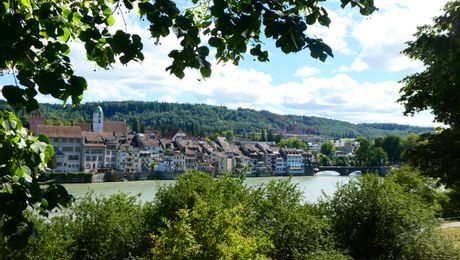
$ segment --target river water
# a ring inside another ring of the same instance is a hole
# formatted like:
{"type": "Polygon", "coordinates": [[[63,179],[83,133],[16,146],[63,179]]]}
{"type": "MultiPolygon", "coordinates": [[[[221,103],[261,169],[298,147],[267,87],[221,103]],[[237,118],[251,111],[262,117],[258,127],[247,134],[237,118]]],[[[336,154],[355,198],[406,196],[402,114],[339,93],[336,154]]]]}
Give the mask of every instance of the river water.
{"type": "MultiPolygon", "coordinates": [[[[114,182],[82,184],[65,184],[66,189],[77,199],[83,196],[90,191],[92,191],[96,194],[104,196],[109,196],[113,194],[121,192],[133,194],[133,195],[140,194],[140,200],[144,202],[153,200],[160,186],[172,185],[176,182],[173,180],[150,180],[148,181],[114,182]]],[[[317,202],[319,198],[321,198],[323,194],[332,195],[336,190],[339,183],[343,184],[348,183],[349,179],[354,177],[341,176],[334,172],[321,172],[313,176],[292,177],[290,182],[297,184],[298,189],[303,192],[303,201],[312,203],[317,202]]],[[[254,177],[250,178],[246,178],[245,184],[251,187],[257,187],[274,179],[284,179],[288,177],[254,177]]]]}

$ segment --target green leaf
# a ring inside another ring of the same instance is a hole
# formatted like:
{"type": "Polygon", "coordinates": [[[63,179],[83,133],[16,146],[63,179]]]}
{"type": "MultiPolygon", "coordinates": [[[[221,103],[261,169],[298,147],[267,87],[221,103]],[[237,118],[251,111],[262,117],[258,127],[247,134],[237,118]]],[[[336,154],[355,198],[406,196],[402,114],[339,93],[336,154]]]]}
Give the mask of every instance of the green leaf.
{"type": "Polygon", "coordinates": [[[318,21],[321,25],[329,27],[329,26],[331,22],[330,18],[326,15],[322,15],[324,16],[320,16],[318,19],[318,21]]]}
{"type": "Polygon", "coordinates": [[[108,25],[111,26],[115,24],[115,20],[113,16],[111,15],[109,15],[106,20],[108,25]]]}
{"type": "Polygon", "coordinates": [[[31,5],[30,0],[20,0],[21,5],[27,8],[28,9],[32,8],[31,7],[31,5]]]}
{"type": "Polygon", "coordinates": [[[209,78],[211,75],[212,71],[210,67],[211,66],[207,66],[200,68],[200,72],[203,77],[205,78],[209,78]]]}
{"type": "MultiPolygon", "coordinates": [[[[37,141],[33,143],[30,147],[33,152],[37,154],[39,154],[43,153],[46,149],[48,145],[49,144],[47,144],[43,142],[37,141]]],[[[43,159],[42,160],[43,162],[43,159]]]]}

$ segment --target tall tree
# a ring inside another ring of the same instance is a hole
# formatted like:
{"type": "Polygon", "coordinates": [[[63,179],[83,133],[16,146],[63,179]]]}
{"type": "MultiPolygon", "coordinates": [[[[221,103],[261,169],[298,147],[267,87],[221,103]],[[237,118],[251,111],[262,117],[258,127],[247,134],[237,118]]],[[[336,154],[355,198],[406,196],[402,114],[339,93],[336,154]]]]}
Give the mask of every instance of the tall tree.
{"type": "Polygon", "coordinates": [[[267,141],[273,142],[274,140],[275,142],[275,137],[272,129],[269,129],[267,133],[267,141]]]}
{"type": "Polygon", "coordinates": [[[261,141],[267,141],[267,133],[265,129],[263,129],[261,133],[261,141]]]}
{"type": "Polygon", "coordinates": [[[321,153],[327,156],[329,156],[333,155],[334,151],[335,151],[335,147],[333,143],[329,141],[325,141],[327,142],[322,143],[321,148],[321,153]]]}
{"type": "Polygon", "coordinates": [[[435,121],[444,124],[446,127],[433,134],[420,135],[418,148],[406,154],[412,164],[419,167],[422,172],[431,176],[439,178],[449,187],[460,189],[460,145],[460,59],[460,51],[460,1],[450,1],[444,8],[444,14],[435,18],[433,24],[419,27],[414,40],[409,42],[403,53],[413,59],[421,61],[424,65],[425,70],[405,77],[402,81],[404,85],[401,90],[401,96],[399,100],[405,107],[405,114],[412,114],[429,109],[435,117],[435,121]]]}
{"type": "Polygon", "coordinates": [[[403,147],[402,148],[401,138],[397,136],[387,136],[382,140],[376,139],[374,142],[374,146],[383,148],[383,149],[388,156],[389,161],[392,163],[400,163],[403,147]]]}

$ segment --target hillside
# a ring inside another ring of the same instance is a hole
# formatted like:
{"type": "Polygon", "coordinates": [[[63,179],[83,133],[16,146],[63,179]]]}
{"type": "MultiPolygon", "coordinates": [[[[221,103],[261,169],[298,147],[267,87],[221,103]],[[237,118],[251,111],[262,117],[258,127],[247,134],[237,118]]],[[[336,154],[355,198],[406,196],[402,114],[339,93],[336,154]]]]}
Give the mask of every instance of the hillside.
{"type": "MultiPolygon", "coordinates": [[[[180,128],[189,133],[196,135],[205,135],[231,129],[238,135],[248,135],[254,132],[259,132],[263,129],[277,133],[312,134],[333,137],[350,137],[365,136],[373,138],[380,136],[392,135],[405,136],[411,133],[422,133],[432,131],[431,128],[394,124],[377,123],[373,124],[355,124],[342,121],[310,116],[281,115],[265,111],[259,111],[241,108],[234,110],[221,106],[214,106],[202,104],[184,104],[157,102],[124,101],[118,102],[85,103],[76,109],[69,107],[65,108],[57,104],[41,104],[41,113],[46,116],[48,124],[69,125],[73,122],[84,121],[90,122],[95,107],[99,105],[103,108],[105,118],[111,120],[126,120],[129,126],[133,126],[138,119],[145,129],[151,129],[166,131],[171,128],[180,128]]],[[[0,108],[9,108],[4,101],[0,101],[0,108]]]]}

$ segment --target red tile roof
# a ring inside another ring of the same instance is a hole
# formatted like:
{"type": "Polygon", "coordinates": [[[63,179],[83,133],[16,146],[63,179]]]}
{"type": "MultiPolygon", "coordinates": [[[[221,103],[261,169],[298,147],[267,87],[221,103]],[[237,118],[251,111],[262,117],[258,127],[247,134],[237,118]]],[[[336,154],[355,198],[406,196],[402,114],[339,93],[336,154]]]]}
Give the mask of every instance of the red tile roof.
{"type": "Polygon", "coordinates": [[[122,121],[104,121],[103,131],[105,132],[118,133],[126,133],[128,132],[126,122],[122,121]]]}
{"type": "Polygon", "coordinates": [[[82,138],[81,129],[79,126],[65,126],[43,125],[38,125],[37,129],[39,134],[44,134],[48,136],[48,137],[61,138],[82,138]]]}

